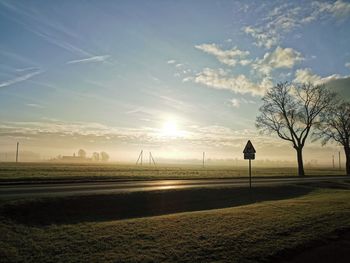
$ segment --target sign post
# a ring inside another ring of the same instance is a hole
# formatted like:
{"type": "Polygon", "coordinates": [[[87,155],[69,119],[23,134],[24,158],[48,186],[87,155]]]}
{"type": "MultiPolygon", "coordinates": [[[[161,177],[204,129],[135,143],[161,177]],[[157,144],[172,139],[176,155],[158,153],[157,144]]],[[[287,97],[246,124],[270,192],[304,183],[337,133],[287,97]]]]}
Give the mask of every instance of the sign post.
{"type": "Polygon", "coordinates": [[[255,159],[255,155],[256,151],[253,146],[250,140],[249,139],[243,151],[244,155],[244,159],[248,159],[249,161],[249,186],[251,189],[251,160],[253,160],[255,159]]]}

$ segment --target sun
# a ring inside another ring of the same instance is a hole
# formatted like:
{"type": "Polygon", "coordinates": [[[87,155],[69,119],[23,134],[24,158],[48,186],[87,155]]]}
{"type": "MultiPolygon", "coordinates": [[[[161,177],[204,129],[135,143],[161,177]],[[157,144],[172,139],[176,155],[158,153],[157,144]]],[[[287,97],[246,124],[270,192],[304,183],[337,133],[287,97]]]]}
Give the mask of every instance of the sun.
{"type": "Polygon", "coordinates": [[[179,135],[179,132],[176,121],[174,120],[168,119],[170,120],[166,120],[163,124],[162,130],[161,131],[162,135],[172,137],[179,135]]]}

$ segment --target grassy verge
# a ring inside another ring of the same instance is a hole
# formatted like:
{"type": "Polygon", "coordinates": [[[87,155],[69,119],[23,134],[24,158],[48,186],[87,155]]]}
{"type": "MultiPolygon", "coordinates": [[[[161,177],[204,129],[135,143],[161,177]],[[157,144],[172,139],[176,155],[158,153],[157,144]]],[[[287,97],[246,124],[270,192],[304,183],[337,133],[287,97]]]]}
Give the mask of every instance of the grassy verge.
{"type": "Polygon", "coordinates": [[[333,189],[327,188],[324,184],[321,189],[314,186],[299,186],[310,190],[298,196],[289,196],[286,200],[262,201],[248,205],[213,210],[181,213],[169,215],[121,220],[114,220],[86,221],[82,223],[75,223],[60,222],[56,224],[30,225],[2,215],[0,226],[0,261],[7,262],[158,262],[162,261],[175,262],[260,262],[278,260],[283,256],[289,256],[291,251],[295,251],[303,248],[312,241],[328,238],[329,234],[340,229],[350,228],[350,192],[347,184],[343,184],[339,187],[332,185],[333,189]]]}
{"type": "MultiPolygon", "coordinates": [[[[0,163],[0,183],[9,182],[17,182],[22,181],[26,182],[33,181],[37,182],[44,181],[83,181],[106,180],[130,180],[165,179],[185,179],[208,178],[231,178],[247,176],[247,167],[235,167],[209,166],[204,169],[198,166],[172,167],[168,167],[162,166],[157,168],[145,166],[133,166],[106,164],[64,164],[42,163],[0,163]]],[[[296,168],[287,167],[283,168],[263,167],[255,168],[253,165],[253,176],[259,177],[264,176],[277,176],[281,177],[290,176],[295,176],[297,171],[296,168]]],[[[306,174],[311,176],[334,175],[344,175],[344,171],[341,171],[329,168],[310,168],[306,170],[306,174]]]]}

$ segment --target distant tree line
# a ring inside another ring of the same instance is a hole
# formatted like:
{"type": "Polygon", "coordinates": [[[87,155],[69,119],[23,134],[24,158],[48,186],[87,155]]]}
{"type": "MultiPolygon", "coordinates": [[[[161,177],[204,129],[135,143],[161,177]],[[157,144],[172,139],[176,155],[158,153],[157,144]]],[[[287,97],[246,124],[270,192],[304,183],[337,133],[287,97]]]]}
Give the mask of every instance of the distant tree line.
{"type": "MultiPolygon", "coordinates": [[[[109,159],[109,154],[103,151],[99,153],[97,152],[93,152],[92,155],[91,160],[94,161],[98,161],[107,162],[109,159]]],[[[87,158],[87,154],[85,150],[81,149],[78,152],[78,156],[82,158],[82,159],[86,159],[87,158]]]]}
{"type": "Polygon", "coordinates": [[[297,83],[284,82],[276,85],[268,90],[262,98],[263,104],[260,108],[256,121],[256,126],[262,133],[266,134],[275,133],[280,138],[290,142],[293,147],[296,151],[298,166],[298,176],[305,176],[303,160],[303,149],[309,136],[316,140],[321,140],[323,145],[330,141],[334,141],[339,144],[344,148],[346,159],[346,173],[350,176],[350,103],[339,97],[339,95],[329,89],[324,85],[315,85],[311,83],[297,83]]]}

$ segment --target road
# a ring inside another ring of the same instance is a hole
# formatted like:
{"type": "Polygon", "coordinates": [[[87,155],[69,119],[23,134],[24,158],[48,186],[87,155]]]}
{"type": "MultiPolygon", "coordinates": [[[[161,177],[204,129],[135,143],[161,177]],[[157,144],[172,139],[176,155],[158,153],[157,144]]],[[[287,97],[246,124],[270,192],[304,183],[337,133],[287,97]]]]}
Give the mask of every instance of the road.
{"type": "MultiPolygon", "coordinates": [[[[32,197],[61,196],[83,194],[119,193],[123,193],[139,191],[148,191],[174,189],[197,188],[220,187],[248,187],[249,183],[248,179],[236,178],[238,179],[206,179],[184,180],[160,180],[138,181],[116,182],[83,182],[40,184],[1,185],[0,186],[0,199],[27,198],[32,197]]],[[[306,182],[335,181],[339,181],[349,179],[348,177],[342,176],[332,176],[326,177],[289,178],[255,178],[251,181],[253,186],[279,185],[306,182]]]]}

